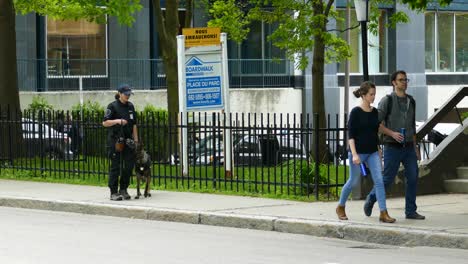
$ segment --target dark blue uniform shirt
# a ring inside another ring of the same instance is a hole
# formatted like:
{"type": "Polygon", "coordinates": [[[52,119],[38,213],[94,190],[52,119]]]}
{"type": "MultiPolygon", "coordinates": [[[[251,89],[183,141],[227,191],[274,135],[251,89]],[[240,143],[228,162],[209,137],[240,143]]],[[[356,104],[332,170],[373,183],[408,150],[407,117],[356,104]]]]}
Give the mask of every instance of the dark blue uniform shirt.
{"type": "Polygon", "coordinates": [[[105,112],[104,121],[109,120],[120,119],[124,119],[128,121],[127,125],[122,127],[119,125],[115,125],[109,128],[109,140],[112,141],[121,136],[125,138],[132,138],[133,125],[136,125],[137,120],[136,112],[134,106],[130,101],[126,104],[121,103],[120,100],[116,100],[109,104],[105,112]]]}

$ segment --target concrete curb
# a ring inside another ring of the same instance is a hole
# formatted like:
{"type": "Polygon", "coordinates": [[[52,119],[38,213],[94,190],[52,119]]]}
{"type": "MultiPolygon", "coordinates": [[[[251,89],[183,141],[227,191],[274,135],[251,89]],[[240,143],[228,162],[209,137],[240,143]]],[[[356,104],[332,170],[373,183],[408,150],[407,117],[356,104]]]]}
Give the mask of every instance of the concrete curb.
{"type": "Polygon", "coordinates": [[[393,227],[386,225],[370,225],[348,222],[284,218],[268,216],[258,216],[216,212],[181,210],[166,208],[158,208],[99,203],[58,200],[48,200],[25,197],[7,197],[0,197],[0,206],[32,209],[56,211],[129,218],[197,224],[282,232],[332,238],[336,238],[356,241],[401,246],[423,246],[468,249],[468,235],[456,234],[452,233],[411,228],[393,227]]]}

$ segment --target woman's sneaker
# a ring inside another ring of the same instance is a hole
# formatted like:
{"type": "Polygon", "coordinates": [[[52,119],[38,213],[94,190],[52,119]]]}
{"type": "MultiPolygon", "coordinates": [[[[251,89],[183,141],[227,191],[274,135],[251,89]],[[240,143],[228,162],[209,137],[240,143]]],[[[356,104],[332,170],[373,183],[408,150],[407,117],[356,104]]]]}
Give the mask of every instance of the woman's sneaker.
{"type": "Polygon", "coordinates": [[[112,193],[110,197],[110,200],[115,201],[119,201],[123,200],[123,198],[121,194],[119,193],[112,193]]]}

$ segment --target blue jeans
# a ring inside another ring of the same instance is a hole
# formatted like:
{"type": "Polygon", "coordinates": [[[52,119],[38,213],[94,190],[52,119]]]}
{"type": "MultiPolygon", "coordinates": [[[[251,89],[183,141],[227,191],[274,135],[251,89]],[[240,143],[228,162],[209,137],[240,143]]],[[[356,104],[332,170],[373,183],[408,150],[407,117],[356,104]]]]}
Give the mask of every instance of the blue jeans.
{"type": "MultiPolygon", "coordinates": [[[[380,158],[377,151],[371,154],[358,154],[361,161],[362,162],[366,163],[371,172],[371,175],[374,183],[374,187],[376,195],[380,210],[381,211],[387,210],[386,205],[385,191],[383,179],[382,174],[382,170],[380,158]]],[[[352,155],[350,151],[348,155],[350,166],[350,177],[345,184],[342,189],[340,198],[339,205],[344,206],[354,186],[359,183],[360,175],[360,166],[352,163],[352,155]]]]}
{"type": "MultiPolygon", "coordinates": [[[[417,211],[416,200],[417,185],[418,175],[417,156],[413,145],[399,148],[394,146],[386,145],[384,149],[384,166],[383,179],[386,191],[388,191],[392,184],[393,184],[401,163],[403,164],[405,171],[406,184],[405,189],[405,211],[406,217],[413,214],[417,211]]],[[[367,201],[374,203],[376,199],[376,192],[374,187],[367,197],[367,201]]]]}

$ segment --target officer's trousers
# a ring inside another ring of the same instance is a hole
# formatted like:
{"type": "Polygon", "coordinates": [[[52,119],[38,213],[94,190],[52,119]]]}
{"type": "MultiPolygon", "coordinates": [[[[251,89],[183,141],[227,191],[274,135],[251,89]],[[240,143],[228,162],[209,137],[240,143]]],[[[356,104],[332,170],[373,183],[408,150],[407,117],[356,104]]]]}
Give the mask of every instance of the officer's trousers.
{"type": "Polygon", "coordinates": [[[128,188],[130,180],[135,163],[135,156],[134,151],[126,146],[123,151],[118,153],[114,152],[110,153],[111,164],[109,172],[109,178],[108,185],[110,189],[111,194],[119,192],[119,175],[120,177],[120,190],[125,190],[128,188]]]}

